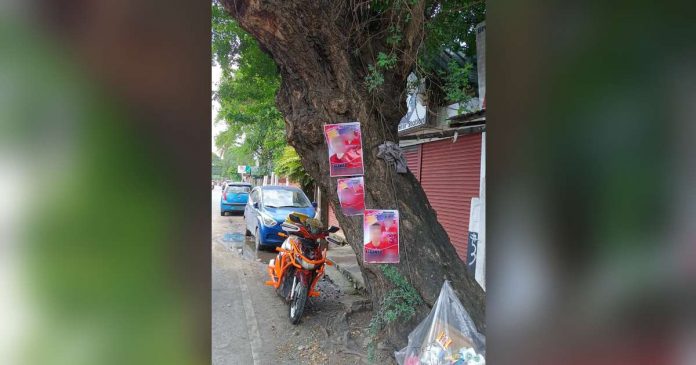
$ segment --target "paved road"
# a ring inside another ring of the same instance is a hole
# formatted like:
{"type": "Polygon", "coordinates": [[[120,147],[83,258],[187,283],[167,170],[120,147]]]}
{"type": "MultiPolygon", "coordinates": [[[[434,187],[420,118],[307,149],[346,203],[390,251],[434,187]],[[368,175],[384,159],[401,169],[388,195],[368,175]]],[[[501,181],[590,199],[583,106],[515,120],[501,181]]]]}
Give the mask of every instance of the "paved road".
{"type": "MultiPolygon", "coordinates": [[[[255,260],[253,241],[244,237],[243,216],[219,216],[220,187],[216,187],[212,192],[212,287],[212,312],[213,364],[262,364],[270,362],[269,353],[262,350],[270,339],[262,339],[258,315],[264,315],[254,310],[254,303],[250,291],[254,290],[256,294],[271,293],[270,287],[263,287],[261,272],[263,264],[255,260]],[[249,260],[241,259],[244,254],[249,260]]],[[[268,304],[280,311],[284,304],[274,298],[266,298],[268,304]]],[[[259,258],[267,261],[273,254],[269,252],[259,258]]]]}
{"type": "MultiPolygon", "coordinates": [[[[239,364],[354,364],[361,362],[353,355],[345,354],[335,346],[333,337],[345,337],[338,328],[349,325],[345,322],[336,322],[341,313],[345,313],[344,305],[340,300],[344,297],[336,286],[327,280],[320,282],[321,297],[311,299],[301,323],[296,326],[290,324],[287,317],[288,307],[272,288],[263,284],[267,279],[266,266],[269,259],[276,255],[270,252],[262,252],[256,257],[252,239],[244,238],[244,225],[242,216],[219,216],[220,190],[218,186],[211,194],[212,234],[212,356],[214,365],[239,364]]],[[[353,343],[343,340],[342,348],[353,343]]]]}

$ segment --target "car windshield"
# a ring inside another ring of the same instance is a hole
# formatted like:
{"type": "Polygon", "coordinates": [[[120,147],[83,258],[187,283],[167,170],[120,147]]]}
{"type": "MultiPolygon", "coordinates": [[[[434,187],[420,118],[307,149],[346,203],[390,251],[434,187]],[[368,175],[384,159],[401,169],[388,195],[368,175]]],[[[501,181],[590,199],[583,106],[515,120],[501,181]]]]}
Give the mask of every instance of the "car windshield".
{"type": "Polygon", "coordinates": [[[302,208],[309,207],[311,204],[303,192],[296,190],[283,190],[279,189],[277,190],[264,190],[263,195],[263,202],[264,206],[277,208],[284,207],[293,207],[302,208]]]}
{"type": "Polygon", "coordinates": [[[235,186],[231,185],[227,188],[226,192],[229,193],[237,194],[240,193],[249,193],[250,189],[250,187],[246,186],[235,186]]]}

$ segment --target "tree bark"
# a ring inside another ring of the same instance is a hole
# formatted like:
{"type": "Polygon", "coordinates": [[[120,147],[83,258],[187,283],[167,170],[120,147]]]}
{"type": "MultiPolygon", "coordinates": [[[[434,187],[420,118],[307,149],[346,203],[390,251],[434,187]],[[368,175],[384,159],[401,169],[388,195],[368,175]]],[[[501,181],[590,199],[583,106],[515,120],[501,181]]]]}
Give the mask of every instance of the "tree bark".
{"type": "MultiPolygon", "coordinates": [[[[369,93],[364,84],[368,64],[373,63],[379,51],[387,52],[385,14],[374,17],[367,1],[263,0],[225,0],[226,9],[242,27],[259,41],[261,46],[277,62],[282,78],[276,102],[285,119],[288,142],[296,149],[306,170],[330,200],[347,240],[355,251],[376,311],[381,300],[394,286],[375,265],[363,264],[362,216],[347,217],[342,214],[336,192],[336,178],[330,178],[327,147],[323,135],[323,124],[359,121],[362,127],[365,171],[366,207],[378,209],[398,209],[400,216],[400,263],[394,265],[417,291],[426,304],[416,308],[416,316],[408,321],[400,320],[389,324],[383,333],[393,346],[403,346],[411,330],[427,313],[436,300],[444,280],[450,280],[454,289],[480,331],[485,332],[485,295],[481,288],[467,272],[428,201],[420,184],[411,173],[398,174],[377,157],[378,146],[386,141],[398,142],[397,125],[405,110],[406,78],[413,67],[423,34],[424,6],[422,0],[412,7],[412,21],[403,27],[398,62],[395,68],[384,72],[385,82],[377,93],[369,93]]],[[[465,226],[460,234],[468,234],[465,226]]]]}
{"type": "Polygon", "coordinates": [[[329,203],[328,196],[325,192],[321,191],[321,189],[318,185],[316,188],[319,193],[320,197],[319,205],[320,213],[320,217],[319,217],[321,221],[324,226],[329,227],[329,203]]]}

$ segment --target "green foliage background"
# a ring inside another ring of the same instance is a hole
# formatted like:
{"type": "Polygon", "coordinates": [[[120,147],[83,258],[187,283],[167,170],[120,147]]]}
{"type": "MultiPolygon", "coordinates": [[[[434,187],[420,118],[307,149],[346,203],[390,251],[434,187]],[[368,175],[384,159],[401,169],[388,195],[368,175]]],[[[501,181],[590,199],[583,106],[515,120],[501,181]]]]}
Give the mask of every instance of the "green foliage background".
{"type": "Polygon", "coordinates": [[[306,172],[300,161],[300,157],[292,146],[286,146],[283,150],[282,154],[276,162],[274,171],[281,176],[288,176],[293,181],[299,183],[303,191],[309,195],[307,196],[312,196],[313,190],[315,186],[314,181],[306,172]]]}
{"type": "Polygon", "coordinates": [[[227,129],[216,137],[216,145],[223,153],[223,157],[231,154],[244,161],[243,165],[254,165],[257,160],[261,170],[269,173],[273,170],[274,162],[280,158],[286,145],[284,120],[282,116],[275,106],[275,96],[280,84],[280,75],[273,61],[259,48],[258,43],[235,23],[216,0],[212,4],[212,62],[223,70],[218,89],[213,97],[221,105],[217,117],[218,123],[225,123],[227,129]]]}

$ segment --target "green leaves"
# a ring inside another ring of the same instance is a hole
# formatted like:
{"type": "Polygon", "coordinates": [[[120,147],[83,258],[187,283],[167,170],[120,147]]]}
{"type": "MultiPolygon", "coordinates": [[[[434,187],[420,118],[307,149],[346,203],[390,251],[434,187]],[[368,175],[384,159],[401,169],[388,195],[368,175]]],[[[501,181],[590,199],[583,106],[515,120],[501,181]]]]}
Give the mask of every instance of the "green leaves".
{"type": "Polygon", "coordinates": [[[396,55],[393,52],[388,55],[383,52],[379,52],[377,59],[377,66],[380,68],[388,70],[392,69],[396,65],[397,59],[396,55]]]}
{"type": "Polygon", "coordinates": [[[401,29],[392,24],[389,28],[389,34],[386,39],[387,44],[391,46],[396,46],[401,42],[402,38],[402,36],[401,29]]]}
{"type": "MultiPolygon", "coordinates": [[[[426,1],[424,11],[425,19],[422,25],[425,29],[423,41],[418,51],[418,63],[412,71],[417,73],[420,77],[431,80],[427,84],[436,95],[443,95],[450,102],[459,102],[461,106],[476,93],[469,83],[468,76],[472,70],[472,66],[445,67],[446,59],[443,63],[443,54],[448,53],[462,54],[468,59],[474,58],[476,50],[476,25],[485,20],[485,1],[477,0],[445,0],[443,1],[426,1]],[[451,70],[453,74],[447,74],[451,70]]],[[[367,91],[374,94],[389,78],[386,74],[395,69],[403,50],[404,32],[414,19],[422,19],[415,13],[419,0],[374,0],[369,4],[373,15],[371,21],[380,23],[382,28],[377,30],[375,36],[383,37],[383,43],[376,49],[388,49],[378,53],[372,64],[368,65],[367,73],[364,79],[367,91]]]]}
{"type": "Polygon", "coordinates": [[[459,102],[462,106],[476,93],[468,79],[469,73],[474,69],[471,64],[462,65],[450,63],[445,67],[443,60],[443,54],[448,53],[463,54],[466,59],[474,58],[476,53],[476,25],[485,20],[486,10],[485,1],[457,0],[446,0],[426,4],[426,14],[430,14],[430,19],[425,23],[426,36],[419,52],[418,70],[421,75],[432,81],[428,84],[436,94],[442,94],[447,101],[454,103],[459,102]]]}
{"type": "Polygon", "coordinates": [[[381,328],[387,324],[399,320],[409,320],[415,313],[415,308],[423,303],[422,298],[405,277],[401,275],[393,265],[379,265],[380,270],[389,281],[394,284],[395,288],[389,291],[384,297],[379,307],[373,314],[369,327],[369,333],[373,340],[368,348],[368,358],[373,362],[376,341],[374,340],[381,328]]]}
{"type": "Polygon", "coordinates": [[[212,63],[218,65],[224,70],[229,69],[236,55],[240,52],[241,41],[237,35],[238,27],[226,13],[219,2],[213,0],[211,15],[212,15],[211,36],[212,63]]]}
{"type": "Polygon", "coordinates": [[[469,76],[474,66],[469,62],[462,66],[452,59],[448,64],[447,72],[446,70],[441,72],[445,81],[445,84],[443,88],[447,99],[452,102],[459,102],[460,104],[459,112],[463,112],[463,104],[471,99],[471,92],[469,84],[469,76]]]}
{"type": "Polygon", "coordinates": [[[366,86],[369,92],[373,92],[379,88],[384,82],[384,75],[381,70],[391,70],[396,66],[397,60],[396,54],[392,53],[388,55],[383,52],[379,52],[378,55],[377,60],[375,65],[368,65],[368,73],[365,78],[366,86]]]}
{"type": "Polygon", "coordinates": [[[255,159],[264,171],[269,171],[274,160],[280,156],[285,145],[285,128],[282,115],[275,106],[275,96],[280,84],[279,72],[273,60],[260,49],[256,40],[240,28],[237,24],[224,10],[219,2],[214,1],[212,5],[212,37],[213,61],[221,67],[223,71],[217,91],[214,97],[220,106],[216,120],[226,123],[228,128],[216,137],[216,145],[224,151],[226,155],[230,153],[247,156],[249,165],[255,159]]]}
{"type": "Polygon", "coordinates": [[[368,65],[368,74],[365,79],[366,86],[369,92],[373,92],[378,88],[384,83],[384,76],[375,65],[368,65]]]}
{"type": "Polygon", "coordinates": [[[302,164],[299,156],[292,146],[285,146],[281,155],[276,161],[274,170],[278,175],[290,177],[291,180],[299,183],[304,191],[312,190],[309,188],[314,185],[314,181],[306,172],[302,164]]]}

